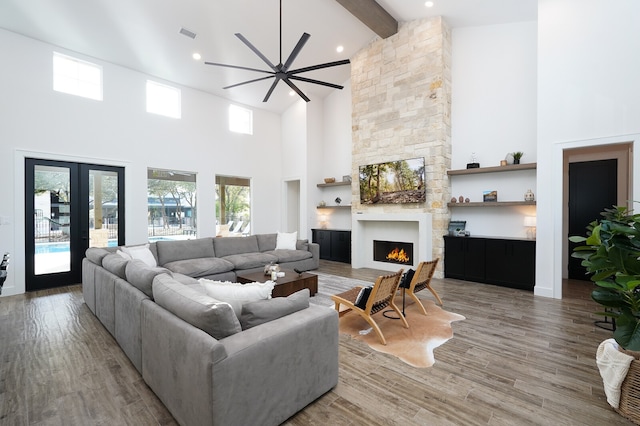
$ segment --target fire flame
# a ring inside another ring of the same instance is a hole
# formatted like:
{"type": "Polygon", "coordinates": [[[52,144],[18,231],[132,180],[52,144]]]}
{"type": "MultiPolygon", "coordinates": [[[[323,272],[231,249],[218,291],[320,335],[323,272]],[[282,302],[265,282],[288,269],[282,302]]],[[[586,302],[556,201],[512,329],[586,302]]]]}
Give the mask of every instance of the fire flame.
{"type": "Polygon", "coordinates": [[[399,262],[406,263],[410,261],[410,259],[406,252],[402,249],[394,248],[388,255],[387,253],[386,259],[389,260],[399,262]]]}

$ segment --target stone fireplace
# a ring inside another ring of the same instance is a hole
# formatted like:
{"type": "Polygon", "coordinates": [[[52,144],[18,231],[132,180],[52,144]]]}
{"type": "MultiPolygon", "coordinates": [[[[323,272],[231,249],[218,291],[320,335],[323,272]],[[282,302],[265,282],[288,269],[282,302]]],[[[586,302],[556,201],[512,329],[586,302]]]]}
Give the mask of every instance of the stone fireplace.
{"type": "MultiPolygon", "coordinates": [[[[413,242],[415,250],[412,268],[421,260],[443,257],[444,245],[442,236],[446,234],[450,214],[445,203],[451,198],[446,171],[451,167],[450,113],[451,106],[451,32],[440,17],[401,23],[396,34],[386,39],[377,39],[351,59],[352,115],[352,176],[358,176],[359,166],[418,157],[425,157],[426,186],[427,202],[415,204],[360,205],[358,185],[352,185],[353,267],[367,266],[387,270],[397,270],[400,266],[384,262],[373,262],[373,233],[377,231],[376,239],[387,241],[399,241],[393,233],[403,232],[402,241],[413,242]],[[363,219],[373,215],[380,219],[374,220],[363,219]],[[412,220],[392,220],[402,216],[412,220]]],[[[442,276],[442,261],[435,276],[442,276]]]]}

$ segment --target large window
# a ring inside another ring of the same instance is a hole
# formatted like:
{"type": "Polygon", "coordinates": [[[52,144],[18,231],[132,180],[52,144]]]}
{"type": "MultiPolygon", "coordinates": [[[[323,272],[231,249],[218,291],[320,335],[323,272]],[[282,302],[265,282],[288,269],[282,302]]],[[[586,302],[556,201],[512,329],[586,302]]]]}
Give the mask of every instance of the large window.
{"type": "Polygon", "coordinates": [[[55,91],[62,92],[101,101],[103,99],[102,76],[102,67],[97,65],[55,52],[53,54],[53,88],[55,91]]]}
{"type": "Polygon", "coordinates": [[[147,112],[167,116],[167,117],[181,119],[181,93],[180,89],[158,83],[148,80],[146,86],[147,108],[147,112]]]}
{"type": "Polygon", "coordinates": [[[150,241],[166,239],[186,239],[193,238],[197,235],[196,206],[196,173],[189,172],[155,169],[149,168],[148,173],[148,233],[150,241]]]}
{"type": "Polygon", "coordinates": [[[251,192],[250,183],[250,179],[240,177],[224,176],[216,176],[216,202],[217,236],[245,236],[251,234],[251,205],[250,198],[251,192]]]}
{"type": "Polygon", "coordinates": [[[230,105],[229,110],[229,130],[233,132],[246,134],[253,135],[253,114],[252,110],[241,107],[234,105],[230,105]]]}

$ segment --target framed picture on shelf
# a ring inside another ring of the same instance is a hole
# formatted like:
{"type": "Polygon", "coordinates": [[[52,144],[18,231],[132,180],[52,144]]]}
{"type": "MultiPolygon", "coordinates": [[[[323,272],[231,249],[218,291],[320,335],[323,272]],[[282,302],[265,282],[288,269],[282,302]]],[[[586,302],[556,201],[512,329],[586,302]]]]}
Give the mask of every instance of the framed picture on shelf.
{"type": "Polygon", "coordinates": [[[486,202],[497,202],[497,197],[498,197],[496,189],[491,191],[483,191],[483,201],[486,202]]]}

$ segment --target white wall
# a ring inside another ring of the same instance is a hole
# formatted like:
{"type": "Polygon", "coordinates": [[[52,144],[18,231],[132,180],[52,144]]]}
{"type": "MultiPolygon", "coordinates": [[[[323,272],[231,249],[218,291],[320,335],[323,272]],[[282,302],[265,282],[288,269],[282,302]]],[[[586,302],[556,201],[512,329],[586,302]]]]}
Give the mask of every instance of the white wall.
{"type": "Polygon", "coordinates": [[[200,236],[210,236],[215,234],[215,174],[252,177],[253,193],[252,231],[256,233],[275,232],[280,222],[281,191],[273,189],[281,186],[281,124],[279,116],[262,110],[254,110],[254,136],[233,134],[228,131],[227,120],[228,101],[202,92],[182,87],[182,120],[176,120],[145,113],[145,83],[148,76],[115,65],[76,55],[72,52],[59,51],[102,65],[104,72],[104,101],[100,102],[54,92],[52,88],[52,52],[56,49],[52,46],[5,31],[0,29],[0,49],[3,53],[3,64],[0,68],[0,118],[0,200],[0,252],[11,251],[11,270],[2,296],[24,292],[24,157],[28,156],[124,166],[126,175],[126,241],[128,245],[147,241],[146,171],[148,167],[182,170],[196,172],[198,181],[198,219],[200,236]]]}
{"type": "MultiPolygon", "coordinates": [[[[306,184],[307,180],[306,161],[308,153],[307,130],[307,105],[305,101],[301,99],[285,111],[281,116],[282,134],[282,167],[281,172],[285,181],[299,181],[299,192],[298,190],[299,204],[303,209],[299,216],[300,238],[307,238],[306,234],[307,224],[307,219],[304,209],[307,192],[306,184]]],[[[279,230],[284,232],[287,228],[286,218],[282,216],[279,230]]],[[[290,197],[295,195],[286,190],[290,197]]]]}
{"type": "MultiPolygon", "coordinates": [[[[540,0],[538,15],[538,172],[537,176],[538,198],[537,211],[538,219],[536,285],[536,294],[559,298],[562,294],[563,247],[562,220],[562,158],[564,149],[624,142],[636,143],[640,138],[640,56],[640,38],[636,35],[640,24],[640,2],[633,0],[615,0],[604,2],[593,0],[540,0]]],[[[634,172],[633,185],[634,200],[640,199],[640,182],[634,172]]],[[[633,156],[633,170],[638,170],[638,156],[633,156]]]]}
{"type": "MultiPolygon", "coordinates": [[[[464,169],[474,153],[481,167],[499,166],[511,151],[524,151],[523,163],[537,162],[536,140],[537,29],[535,21],[508,24],[478,27],[455,28],[452,33],[452,169],[464,169]]],[[[536,193],[536,174],[534,170],[509,173],[499,173],[450,177],[452,196],[468,198],[473,202],[482,202],[484,190],[498,190],[498,201],[523,201],[525,192],[529,189],[536,193]]],[[[513,237],[526,238],[526,229],[523,225],[524,216],[535,215],[536,207],[523,207],[467,208],[451,208],[452,220],[467,220],[467,229],[474,235],[513,237]]]]}

